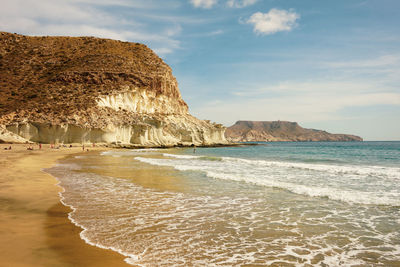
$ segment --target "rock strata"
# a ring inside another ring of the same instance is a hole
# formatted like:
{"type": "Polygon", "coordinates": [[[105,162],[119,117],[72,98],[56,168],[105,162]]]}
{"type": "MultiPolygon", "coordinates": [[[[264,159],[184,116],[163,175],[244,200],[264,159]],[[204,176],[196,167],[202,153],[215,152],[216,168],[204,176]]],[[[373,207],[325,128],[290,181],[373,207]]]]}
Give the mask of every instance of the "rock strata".
{"type": "Polygon", "coordinates": [[[237,121],[235,124],[227,128],[225,135],[228,140],[237,142],[272,141],[364,141],[361,137],[353,135],[343,134],[332,134],[325,131],[312,129],[304,129],[295,122],[281,121],[237,121]]]}
{"type": "Polygon", "coordinates": [[[142,146],[210,145],[227,143],[224,134],[225,129],[222,125],[200,120],[190,115],[187,105],[182,98],[175,78],[170,67],[150,49],[143,44],[88,37],[32,37],[15,34],[0,32],[0,140],[9,142],[14,137],[15,143],[24,140],[46,143],[81,143],[90,142],[124,144],[142,146]]]}

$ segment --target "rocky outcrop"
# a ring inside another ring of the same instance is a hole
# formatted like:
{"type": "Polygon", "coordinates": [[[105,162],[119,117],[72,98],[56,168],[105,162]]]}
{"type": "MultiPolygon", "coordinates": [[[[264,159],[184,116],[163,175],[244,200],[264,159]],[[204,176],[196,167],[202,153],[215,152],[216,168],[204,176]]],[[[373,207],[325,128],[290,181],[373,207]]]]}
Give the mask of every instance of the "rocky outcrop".
{"type": "Polygon", "coordinates": [[[26,139],[10,131],[8,131],[4,125],[0,125],[0,143],[29,143],[29,140],[26,139]]]}
{"type": "Polygon", "coordinates": [[[4,139],[6,135],[16,137],[15,142],[23,140],[46,143],[82,143],[86,142],[109,143],[143,146],[208,145],[223,144],[227,143],[224,134],[225,129],[222,125],[200,120],[190,115],[187,104],[183,101],[175,78],[170,67],[151,50],[142,44],[89,37],[31,37],[15,34],[0,32],[0,124],[2,128],[0,140],[4,139]]]}
{"type": "Polygon", "coordinates": [[[110,125],[106,128],[86,128],[71,124],[54,125],[46,123],[38,123],[32,122],[22,123],[18,123],[7,126],[7,130],[23,138],[34,142],[49,143],[106,143],[126,145],[149,146],[172,146],[176,145],[189,146],[193,144],[198,145],[213,145],[221,143],[221,140],[225,140],[224,135],[224,128],[220,128],[220,132],[215,128],[211,128],[208,124],[189,115],[184,116],[168,115],[160,118],[150,117],[145,118],[140,122],[130,125],[116,126],[110,125]]]}
{"type": "Polygon", "coordinates": [[[357,136],[344,134],[332,134],[325,131],[312,129],[304,129],[295,122],[281,121],[237,121],[235,124],[227,128],[225,135],[228,140],[239,142],[258,141],[363,141],[363,138],[357,136]]]}

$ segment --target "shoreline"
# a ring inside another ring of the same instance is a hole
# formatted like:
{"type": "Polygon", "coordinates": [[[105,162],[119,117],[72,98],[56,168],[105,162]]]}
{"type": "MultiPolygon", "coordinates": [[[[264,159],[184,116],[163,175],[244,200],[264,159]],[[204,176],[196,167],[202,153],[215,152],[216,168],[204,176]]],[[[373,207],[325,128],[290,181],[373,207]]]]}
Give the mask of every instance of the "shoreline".
{"type": "MultiPolygon", "coordinates": [[[[86,153],[91,152],[83,152],[81,147],[50,149],[48,145],[43,145],[42,149],[27,150],[28,144],[0,144],[0,164],[2,172],[0,183],[0,232],[3,240],[0,246],[0,265],[9,266],[131,266],[124,261],[125,257],[119,253],[90,245],[79,237],[83,229],[75,225],[69,220],[68,215],[72,210],[68,207],[62,204],[59,194],[62,190],[56,178],[43,171],[43,169],[50,168],[56,164],[58,160],[73,154],[86,153]],[[10,146],[12,150],[3,149],[10,146]]],[[[92,151],[98,151],[110,149],[103,147],[87,147],[92,151]]]]}

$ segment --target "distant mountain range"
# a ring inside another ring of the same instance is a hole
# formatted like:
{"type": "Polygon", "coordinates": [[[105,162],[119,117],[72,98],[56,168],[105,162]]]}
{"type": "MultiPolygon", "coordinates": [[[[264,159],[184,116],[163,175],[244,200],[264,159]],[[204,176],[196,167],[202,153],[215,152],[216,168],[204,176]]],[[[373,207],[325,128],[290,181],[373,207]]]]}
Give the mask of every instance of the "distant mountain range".
{"type": "Polygon", "coordinates": [[[302,128],[297,122],[281,121],[237,121],[235,124],[227,128],[225,135],[227,139],[236,142],[259,141],[363,141],[362,137],[346,134],[334,134],[321,130],[302,128]]]}

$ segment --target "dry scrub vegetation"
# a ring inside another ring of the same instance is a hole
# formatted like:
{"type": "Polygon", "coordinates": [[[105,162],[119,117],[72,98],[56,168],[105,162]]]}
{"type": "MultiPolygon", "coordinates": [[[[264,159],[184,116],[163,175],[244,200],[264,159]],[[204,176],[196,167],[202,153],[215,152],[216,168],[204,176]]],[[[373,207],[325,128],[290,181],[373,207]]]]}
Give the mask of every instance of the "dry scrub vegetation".
{"type": "Polygon", "coordinates": [[[123,110],[119,112],[106,108],[96,107],[96,97],[124,92],[134,87],[142,88],[178,99],[181,104],[187,106],[181,98],[176,81],[169,66],[150,49],[143,44],[126,42],[90,37],[32,37],[15,34],[0,32],[0,124],[7,124],[26,120],[40,122],[49,122],[53,124],[70,123],[93,127],[104,127],[105,124],[120,121],[135,123],[135,115],[123,110]]]}

